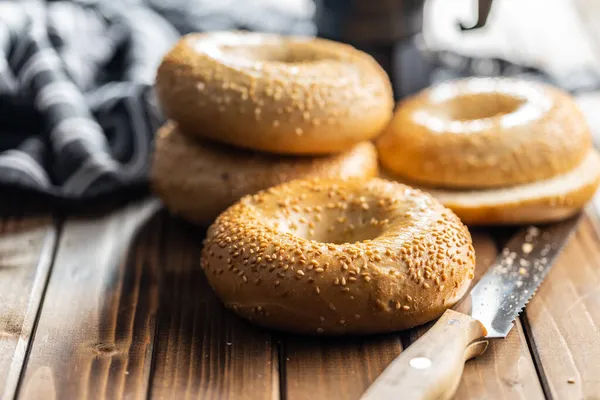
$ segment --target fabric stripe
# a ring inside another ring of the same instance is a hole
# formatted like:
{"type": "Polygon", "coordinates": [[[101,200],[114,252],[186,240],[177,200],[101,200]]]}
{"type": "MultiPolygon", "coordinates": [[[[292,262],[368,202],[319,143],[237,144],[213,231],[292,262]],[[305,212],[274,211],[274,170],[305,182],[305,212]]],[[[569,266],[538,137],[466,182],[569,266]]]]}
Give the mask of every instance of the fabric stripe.
{"type": "Polygon", "coordinates": [[[59,67],[61,62],[53,49],[47,48],[48,49],[43,49],[37,52],[30,58],[26,62],[19,72],[19,83],[22,85],[28,85],[33,76],[34,76],[45,70],[52,70],[59,67]]]}
{"type": "Polygon", "coordinates": [[[77,195],[80,195],[88,189],[97,179],[106,174],[114,172],[117,170],[117,166],[114,161],[108,157],[104,157],[99,154],[87,159],[83,165],[64,183],[63,187],[66,192],[77,195]]]}
{"type": "Polygon", "coordinates": [[[100,126],[95,121],[85,118],[70,118],[62,121],[52,129],[50,136],[53,143],[55,152],[60,153],[65,146],[71,142],[77,140],[85,141],[97,149],[98,151],[105,152],[107,147],[106,139],[100,126]]]}
{"type": "Polygon", "coordinates": [[[15,149],[12,149],[0,154],[0,167],[15,169],[19,170],[33,179],[37,183],[43,187],[50,187],[50,181],[46,173],[36,161],[32,159],[30,155],[15,149]]]}
{"type": "Polygon", "coordinates": [[[58,82],[53,82],[43,87],[37,94],[35,98],[35,105],[39,111],[43,111],[47,109],[51,106],[57,103],[63,103],[70,104],[74,106],[83,102],[84,100],[80,92],[76,88],[72,82],[66,81],[56,81],[58,82]]]}

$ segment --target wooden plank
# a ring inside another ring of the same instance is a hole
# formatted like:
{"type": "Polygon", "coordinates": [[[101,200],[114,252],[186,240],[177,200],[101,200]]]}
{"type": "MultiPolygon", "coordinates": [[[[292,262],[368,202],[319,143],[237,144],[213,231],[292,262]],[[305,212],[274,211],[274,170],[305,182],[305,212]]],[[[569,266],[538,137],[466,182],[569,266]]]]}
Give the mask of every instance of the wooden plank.
{"type": "MultiPolygon", "coordinates": [[[[462,379],[454,399],[505,398],[531,400],[544,398],[542,387],[539,381],[533,360],[528,348],[521,321],[516,321],[515,326],[505,339],[491,341],[485,353],[481,356],[466,363],[462,379]]],[[[498,251],[493,239],[488,233],[478,230],[472,233],[477,260],[476,275],[473,284],[484,274],[496,257],[498,251]]],[[[409,343],[413,342],[426,331],[425,327],[410,332],[405,340],[409,343]]]]}
{"type": "Polygon", "coordinates": [[[158,229],[154,223],[138,235],[138,230],[156,209],[156,203],[147,202],[142,204],[136,204],[104,217],[69,220],[64,224],[31,350],[18,394],[23,399],[51,399],[122,398],[126,392],[128,398],[142,398],[146,396],[150,370],[153,338],[158,295],[158,229]]]}
{"type": "Polygon", "coordinates": [[[537,293],[528,306],[525,315],[529,326],[531,339],[541,364],[540,370],[547,385],[547,390],[554,399],[597,399],[600,392],[600,338],[598,327],[600,323],[600,239],[591,221],[598,218],[595,214],[587,214],[575,235],[568,244],[537,293]]]}
{"type": "Polygon", "coordinates": [[[157,333],[155,346],[154,373],[152,379],[151,398],[162,399],[196,398],[203,399],[249,398],[256,399],[279,399],[278,353],[270,332],[252,326],[223,307],[210,288],[200,267],[200,250],[204,232],[176,220],[167,219],[164,234],[164,246],[160,255],[162,262],[162,285],[157,333]]]}
{"type": "Polygon", "coordinates": [[[395,357],[399,355],[402,349],[402,344],[398,334],[376,336],[332,338],[315,338],[288,336],[284,338],[285,347],[284,368],[286,377],[285,390],[288,400],[339,399],[358,399],[375,379],[395,357]]]}
{"type": "Polygon", "coordinates": [[[25,358],[50,269],[56,238],[56,230],[52,217],[48,216],[33,217],[1,218],[0,223],[0,361],[0,399],[13,399],[25,358]]]}

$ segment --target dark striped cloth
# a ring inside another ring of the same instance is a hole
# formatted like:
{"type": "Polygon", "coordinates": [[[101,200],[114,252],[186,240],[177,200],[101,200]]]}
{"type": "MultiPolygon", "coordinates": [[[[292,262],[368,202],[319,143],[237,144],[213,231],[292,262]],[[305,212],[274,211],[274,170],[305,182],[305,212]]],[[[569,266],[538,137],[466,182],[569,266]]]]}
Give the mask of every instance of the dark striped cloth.
{"type": "Polygon", "coordinates": [[[219,29],[247,29],[306,34],[314,33],[310,21],[275,7],[249,7],[247,0],[227,1],[190,0],[146,1],[106,0],[102,1],[48,2],[23,0],[16,2],[0,2],[0,187],[25,189],[64,201],[81,201],[146,183],[152,136],[163,120],[151,91],[156,69],[162,56],[183,32],[219,29]]]}

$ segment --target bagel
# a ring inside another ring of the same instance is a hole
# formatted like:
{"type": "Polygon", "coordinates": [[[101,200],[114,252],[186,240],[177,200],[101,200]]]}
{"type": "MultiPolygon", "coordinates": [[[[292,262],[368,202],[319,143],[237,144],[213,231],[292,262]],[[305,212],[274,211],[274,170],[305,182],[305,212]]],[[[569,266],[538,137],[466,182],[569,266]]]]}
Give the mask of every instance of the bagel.
{"type": "Polygon", "coordinates": [[[348,45],[317,38],[285,37],[271,34],[232,32],[214,32],[185,35],[164,58],[158,69],[156,80],[156,94],[166,115],[177,123],[184,133],[248,149],[285,154],[324,154],[345,151],[357,143],[374,138],[385,128],[393,112],[392,86],[385,72],[372,57],[348,45]]]}
{"type": "Polygon", "coordinates": [[[375,178],[371,179],[325,179],[297,180],[245,197],[222,213],[208,230],[200,262],[210,284],[223,303],[240,315],[260,325],[286,331],[327,335],[377,333],[401,330],[425,323],[439,316],[463,296],[473,278],[475,259],[470,233],[454,213],[444,207],[429,195],[401,184],[375,178]]]}
{"type": "Polygon", "coordinates": [[[279,156],[254,152],[225,146],[182,134],[174,123],[167,123],[157,133],[151,168],[151,182],[154,189],[168,209],[194,222],[208,225],[224,210],[243,196],[294,179],[310,177],[337,177],[348,178],[355,177],[368,178],[378,175],[377,153],[372,142],[361,142],[341,154],[314,157],[298,156],[279,156]]]}
{"type": "MultiPolygon", "coordinates": [[[[453,210],[465,224],[472,226],[479,225],[492,225],[542,223],[552,222],[565,219],[577,213],[593,196],[600,182],[600,156],[596,150],[591,149],[579,166],[564,174],[551,178],[530,183],[504,188],[496,188],[481,190],[449,190],[429,188],[401,179],[400,181],[428,192],[435,197],[445,206],[453,210]]],[[[382,169],[381,176],[387,180],[400,180],[382,169]]]]}
{"type": "Polygon", "coordinates": [[[471,78],[443,83],[426,90],[401,103],[385,133],[377,141],[383,177],[408,184],[429,192],[443,204],[451,209],[468,225],[480,225],[542,223],[562,220],[577,213],[592,197],[600,182],[600,158],[597,151],[592,148],[591,134],[584,118],[571,95],[544,84],[504,78],[471,78]]]}
{"type": "Polygon", "coordinates": [[[498,188],[540,181],[566,173],[581,164],[591,145],[591,135],[583,115],[570,95],[548,85],[507,78],[471,78],[443,83],[422,92],[400,103],[390,124],[377,142],[380,159],[385,169],[397,176],[419,184],[437,187],[460,189],[498,188]]]}

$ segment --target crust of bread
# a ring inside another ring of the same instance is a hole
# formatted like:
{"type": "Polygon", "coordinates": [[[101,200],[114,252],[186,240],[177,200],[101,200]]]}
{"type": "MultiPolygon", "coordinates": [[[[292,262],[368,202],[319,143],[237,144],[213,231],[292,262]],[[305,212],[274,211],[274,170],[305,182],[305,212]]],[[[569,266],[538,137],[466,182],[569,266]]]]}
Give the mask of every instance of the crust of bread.
{"type": "Polygon", "coordinates": [[[507,187],[543,180],[566,173],[581,163],[591,145],[591,136],[587,124],[574,99],[568,94],[548,85],[505,78],[471,78],[444,83],[425,90],[401,102],[389,126],[377,142],[380,159],[383,166],[396,176],[421,185],[454,189],[481,189],[507,187]]]}
{"type": "Polygon", "coordinates": [[[398,183],[373,178],[344,180],[297,180],[245,197],[222,214],[208,230],[201,263],[209,282],[224,304],[242,316],[260,325],[292,332],[329,335],[378,333],[406,329],[435,319],[464,295],[473,276],[475,264],[474,252],[469,231],[453,213],[427,194],[398,183]]]}
{"type": "Polygon", "coordinates": [[[233,32],[214,32],[185,35],[164,58],[158,69],[156,80],[157,95],[166,115],[177,123],[183,132],[227,144],[259,151],[283,154],[328,154],[347,150],[359,142],[372,139],[384,129],[392,115],[394,105],[390,81],[385,72],[372,57],[348,45],[317,38],[285,37],[270,34],[233,32]]]}
{"type": "Polygon", "coordinates": [[[151,183],[155,191],[169,210],[199,224],[209,225],[223,210],[244,196],[295,179],[316,177],[367,178],[377,176],[378,172],[377,154],[374,145],[367,141],[358,144],[339,154],[313,157],[301,156],[280,156],[238,149],[182,134],[174,123],[169,122],[159,130],[156,137],[151,170],[151,183]]]}
{"type": "Polygon", "coordinates": [[[600,156],[597,150],[590,149],[582,162],[571,171],[552,178],[531,183],[504,188],[481,190],[446,190],[415,185],[382,170],[381,177],[409,184],[428,192],[438,199],[442,204],[451,209],[468,225],[499,225],[554,222],[567,218],[575,214],[584,207],[587,202],[591,200],[600,182],[600,156]]]}

